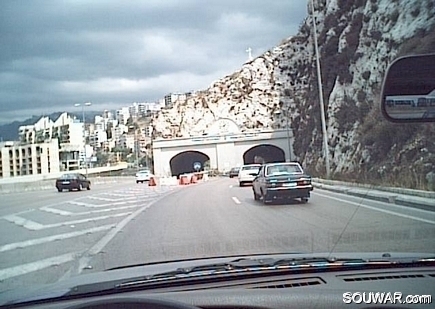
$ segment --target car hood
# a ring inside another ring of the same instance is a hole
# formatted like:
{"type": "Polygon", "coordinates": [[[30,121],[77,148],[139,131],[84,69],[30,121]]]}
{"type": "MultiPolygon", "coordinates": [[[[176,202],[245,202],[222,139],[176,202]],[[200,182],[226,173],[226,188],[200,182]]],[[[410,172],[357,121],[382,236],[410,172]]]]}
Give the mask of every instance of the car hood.
{"type": "MultiPolygon", "coordinates": [[[[28,290],[22,288],[6,291],[0,294],[0,306],[46,299],[61,297],[74,290],[75,287],[87,285],[102,285],[105,283],[117,283],[135,279],[141,277],[146,277],[172,271],[183,268],[189,268],[204,265],[212,265],[222,263],[228,263],[238,259],[262,259],[317,258],[333,257],[337,259],[381,259],[384,257],[382,252],[375,252],[373,253],[339,253],[335,254],[325,253],[317,253],[313,254],[301,253],[266,254],[230,256],[184,260],[180,260],[131,266],[124,266],[120,268],[93,273],[83,274],[51,284],[29,287],[28,290]]],[[[413,259],[434,258],[435,253],[388,253],[389,258],[406,259],[413,259]]]]}

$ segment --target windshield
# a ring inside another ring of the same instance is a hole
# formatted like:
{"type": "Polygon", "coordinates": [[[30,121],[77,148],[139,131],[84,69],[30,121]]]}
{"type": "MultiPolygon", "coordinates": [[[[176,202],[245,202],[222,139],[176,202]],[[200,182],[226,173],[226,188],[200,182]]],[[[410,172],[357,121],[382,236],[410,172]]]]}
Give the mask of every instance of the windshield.
{"type": "Polygon", "coordinates": [[[74,179],[78,177],[76,174],[65,174],[61,176],[60,179],[74,179]]]}
{"type": "Polygon", "coordinates": [[[266,169],[266,175],[270,175],[287,174],[301,173],[303,172],[299,165],[291,164],[278,164],[280,165],[276,165],[268,166],[266,169]]]}
{"type": "MultiPolygon", "coordinates": [[[[326,257],[339,253],[400,252],[412,253],[435,252],[435,123],[392,123],[383,118],[380,106],[383,79],[390,64],[399,57],[435,52],[435,8],[432,0],[374,0],[200,1],[25,1],[5,0],[1,1],[0,95],[0,291],[56,282],[117,267],[178,260],[276,253],[313,253],[326,257]],[[75,173],[81,176],[75,181],[63,180],[75,173]]],[[[435,113],[435,107],[417,91],[411,104],[388,105],[393,115],[400,109],[419,115],[435,113]]]]}
{"type": "Polygon", "coordinates": [[[247,166],[244,166],[240,169],[243,171],[257,171],[259,170],[261,166],[257,165],[251,165],[247,166]]]}

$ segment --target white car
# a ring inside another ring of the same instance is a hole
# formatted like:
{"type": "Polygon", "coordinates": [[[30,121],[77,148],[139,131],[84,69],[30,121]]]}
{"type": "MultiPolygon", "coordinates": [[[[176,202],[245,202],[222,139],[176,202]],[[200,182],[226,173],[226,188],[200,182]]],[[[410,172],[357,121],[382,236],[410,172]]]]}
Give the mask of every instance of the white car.
{"type": "Polygon", "coordinates": [[[148,170],[141,170],[136,173],[136,183],[143,183],[145,181],[149,181],[152,175],[150,171],[148,170]]]}
{"type": "Polygon", "coordinates": [[[239,186],[243,186],[246,183],[252,183],[254,179],[258,173],[262,165],[260,164],[250,164],[248,165],[244,165],[240,168],[238,176],[239,186]]]}

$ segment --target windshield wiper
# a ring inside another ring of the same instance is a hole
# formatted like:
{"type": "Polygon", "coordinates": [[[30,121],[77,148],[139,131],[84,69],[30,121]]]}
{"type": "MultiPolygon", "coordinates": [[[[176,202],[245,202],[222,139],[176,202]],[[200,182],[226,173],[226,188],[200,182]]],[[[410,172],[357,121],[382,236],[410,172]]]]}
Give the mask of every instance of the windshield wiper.
{"type": "Polygon", "coordinates": [[[126,288],[148,284],[168,281],[176,279],[201,277],[214,275],[253,272],[257,271],[278,270],[286,269],[289,270],[298,270],[312,268],[330,269],[360,267],[379,266],[410,265],[414,266],[418,265],[435,264],[435,257],[421,259],[399,258],[355,259],[337,259],[333,257],[325,258],[321,257],[319,258],[291,258],[279,259],[271,258],[257,259],[245,258],[239,259],[226,263],[211,264],[184,268],[180,268],[170,271],[143,277],[117,284],[114,288],[126,288]]]}

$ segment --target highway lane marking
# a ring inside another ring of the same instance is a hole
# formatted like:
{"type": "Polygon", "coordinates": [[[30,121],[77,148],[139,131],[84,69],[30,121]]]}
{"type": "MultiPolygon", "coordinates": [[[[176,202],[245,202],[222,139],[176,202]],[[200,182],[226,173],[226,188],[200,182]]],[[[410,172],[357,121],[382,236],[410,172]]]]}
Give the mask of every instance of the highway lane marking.
{"type": "Polygon", "coordinates": [[[77,257],[78,253],[69,253],[66,254],[41,260],[33,262],[7,268],[3,269],[0,269],[0,281],[3,280],[23,275],[40,270],[72,261],[77,257]]]}
{"type": "Polygon", "coordinates": [[[237,204],[241,204],[240,200],[236,197],[232,197],[232,200],[237,204]]]}
{"type": "Polygon", "coordinates": [[[141,207],[141,205],[132,205],[128,206],[125,206],[110,208],[101,209],[93,210],[82,212],[70,212],[61,210],[54,208],[48,207],[44,207],[40,208],[40,210],[64,216],[79,216],[92,214],[99,213],[115,211],[141,207]]]}
{"type": "Polygon", "coordinates": [[[124,216],[127,216],[131,214],[131,212],[122,213],[97,217],[88,218],[79,220],[67,221],[52,224],[48,224],[44,225],[31,220],[27,219],[14,215],[9,215],[2,218],[15,224],[23,227],[30,230],[40,230],[68,225],[71,225],[84,223],[112,218],[124,216]]]}
{"type": "Polygon", "coordinates": [[[108,198],[93,196],[89,196],[85,198],[96,200],[107,201],[111,202],[115,202],[129,200],[137,199],[137,197],[136,196],[120,198],[116,199],[108,198]]]}
{"type": "Polygon", "coordinates": [[[6,220],[19,226],[22,226],[30,230],[39,230],[43,229],[44,225],[41,224],[18,216],[14,214],[13,214],[2,217],[2,218],[6,220]]]}
{"type": "Polygon", "coordinates": [[[88,234],[104,231],[108,230],[114,227],[114,225],[106,225],[104,226],[96,227],[79,231],[73,232],[54,235],[46,237],[19,242],[13,243],[8,244],[0,246],[0,252],[10,251],[10,250],[26,248],[27,247],[42,244],[65,239],[76,237],[88,234]]]}
{"type": "Polygon", "coordinates": [[[102,251],[107,244],[132,220],[144,211],[159,201],[166,197],[170,194],[176,192],[176,190],[169,190],[163,194],[158,198],[149,202],[147,205],[143,206],[119,222],[116,227],[112,229],[96,243],[84,253],[82,255],[72,268],[67,271],[58,281],[61,281],[71,277],[73,275],[77,275],[81,273],[89,264],[95,255],[102,251]]]}
{"type": "Polygon", "coordinates": [[[431,224],[435,224],[435,221],[412,216],[391,211],[382,209],[375,207],[362,204],[363,203],[354,202],[347,200],[326,195],[316,192],[315,195],[317,195],[336,200],[342,202],[365,208],[385,213],[397,216],[422,222],[431,224]]]}
{"type": "Polygon", "coordinates": [[[102,204],[92,204],[76,201],[69,201],[66,203],[71,204],[86,207],[91,208],[95,208],[112,206],[117,205],[123,205],[131,203],[136,203],[137,201],[138,200],[133,200],[131,201],[127,201],[110,203],[102,204]]]}
{"type": "Polygon", "coordinates": [[[61,210],[54,208],[46,206],[44,207],[38,208],[42,211],[48,212],[64,216],[69,216],[73,214],[72,212],[61,210]]]}
{"type": "Polygon", "coordinates": [[[135,197],[144,196],[150,196],[148,195],[157,193],[158,195],[161,193],[165,193],[173,190],[170,188],[164,188],[166,189],[158,188],[160,189],[142,190],[129,190],[123,191],[119,193],[113,193],[109,192],[103,193],[100,194],[105,195],[119,197],[124,197],[123,199],[123,201],[127,193],[128,194],[132,194],[134,198],[135,197]]]}

